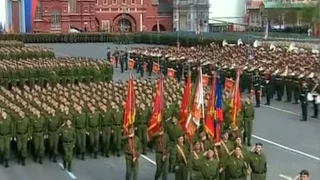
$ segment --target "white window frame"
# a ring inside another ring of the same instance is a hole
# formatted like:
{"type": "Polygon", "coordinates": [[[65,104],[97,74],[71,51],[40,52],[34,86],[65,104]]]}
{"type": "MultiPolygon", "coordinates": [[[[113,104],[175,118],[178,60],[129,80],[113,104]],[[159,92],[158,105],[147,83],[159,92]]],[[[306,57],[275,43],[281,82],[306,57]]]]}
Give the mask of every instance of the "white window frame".
{"type": "Polygon", "coordinates": [[[110,20],[102,20],[101,23],[101,30],[103,30],[109,32],[110,32],[111,28],[110,30],[111,26],[110,25],[110,20]]]}

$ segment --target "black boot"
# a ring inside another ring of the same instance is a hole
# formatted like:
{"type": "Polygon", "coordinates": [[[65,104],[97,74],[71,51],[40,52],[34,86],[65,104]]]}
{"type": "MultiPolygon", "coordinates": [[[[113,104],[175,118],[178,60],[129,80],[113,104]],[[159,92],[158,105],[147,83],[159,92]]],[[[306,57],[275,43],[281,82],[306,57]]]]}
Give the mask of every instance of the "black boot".
{"type": "Polygon", "coordinates": [[[25,167],[25,158],[23,156],[21,159],[22,163],[21,161],[23,167],[24,165],[25,167]]]}
{"type": "Polygon", "coordinates": [[[53,162],[56,163],[57,162],[56,155],[53,155],[53,162]]]}
{"type": "Polygon", "coordinates": [[[5,163],[5,167],[8,168],[9,166],[8,160],[6,158],[5,163]]]}
{"type": "Polygon", "coordinates": [[[94,155],[94,159],[95,159],[99,158],[97,156],[97,152],[95,152],[94,155]]]}
{"type": "Polygon", "coordinates": [[[68,170],[70,173],[72,169],[71,168],[71,163],[68,163],[68,170]]]}
{"type": "Polygon", "coordinates": [[[65,160],[64,162],[63,160],[63,168],[66,169],[67,169],[66,164],[65,160]]]}
{"type": "Polygon", "coordinates": [[[85,160],[85,153],[82,153],[81,155],[81,159],[84,160],[85,160]]]}
{"type": "Polygon", "coordinates": [[[109,158],[110,156],[109,157],[109,152],[107,150],[106,155],[106,157],[109,158]]]}
{"type": "Polygon", "coordinates": [[[38,156],[34,155],[33,160],[36,164],[37,161],[37,157],[38,156]]]}
{"type": "Polygon", "coordinates": [[[42,158],[43,157],[39,156],[39,164],[42,164],[42,158]]]}

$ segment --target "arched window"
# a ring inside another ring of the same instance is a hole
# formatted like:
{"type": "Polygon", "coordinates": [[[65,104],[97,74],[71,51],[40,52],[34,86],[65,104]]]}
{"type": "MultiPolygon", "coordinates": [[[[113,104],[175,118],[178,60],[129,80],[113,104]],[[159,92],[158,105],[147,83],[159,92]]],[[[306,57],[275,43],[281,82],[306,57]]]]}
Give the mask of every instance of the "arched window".
{"type": "Polygon", "coordinates": [[[77,0],[68,0],[68,12],[71,13],[76,13],[77,11],[77,0]]]}
{"type": "Polygon", "coordinates": [[[61,26],[61,14],[59,10],[55,10],[52,12],[51,19],[51,27],[54,28],[60,28],[61,26]]]}
{"type": "Polygon", "coordinates": [[[35,18],[38,19],[42,19],[42,5],[41,1],[38,1],[38,3],[36,7],[36,11],[35,18]]]}

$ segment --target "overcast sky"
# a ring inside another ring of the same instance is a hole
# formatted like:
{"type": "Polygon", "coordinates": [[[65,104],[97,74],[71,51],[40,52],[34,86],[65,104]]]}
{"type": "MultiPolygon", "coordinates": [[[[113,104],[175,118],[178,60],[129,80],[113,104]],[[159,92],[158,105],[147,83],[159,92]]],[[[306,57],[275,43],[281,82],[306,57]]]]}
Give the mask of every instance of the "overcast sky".
{"type": "Polygon", "coordinates": [[[0,23],[1,21],[3,25],[5,22],[5,0],[0,0],[0,23]]]}

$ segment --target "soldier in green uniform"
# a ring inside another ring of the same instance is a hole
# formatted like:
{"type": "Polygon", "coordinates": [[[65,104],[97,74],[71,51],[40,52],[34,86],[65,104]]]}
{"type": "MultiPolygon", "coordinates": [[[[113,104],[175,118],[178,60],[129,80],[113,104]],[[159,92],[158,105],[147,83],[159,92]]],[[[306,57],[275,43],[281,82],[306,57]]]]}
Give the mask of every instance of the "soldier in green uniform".
{"type": "Polygon", "coordinates": [[[58,152],[59,135],[59,131],[62,123],[60,118],[56,116],[55,111],[56,110],[51,109],[50,111],[49,109],[49,114],[47,118],[48,137],[49,141],[49,146],[50,150],[49,159],[52,159],[54,163],[55,162],[57,161],[56,159],[58,152]]]}
{"type": "MultiPolygon", "coordinates": [[[[179,121],[175,118],[172,118],[171,123],[166,123],[166,129],[165,127],[166,133],[168,134],[170,141],[170,146],[169,144],[170,151],[169,149],[171,155],[175,146],[177,138],[182,134],[183,134],[183,130],[178,122],[179,121]]],[[[169,171],[172,172],[173,170],[173,164],[172,162],[173,156],[170,156],[169,159],[169,171]]]]}
{"type": "Polygon", "coordinates": [[[18,113],[19,117],[15,120],[16,125],[15,130],[16,128],[16,136],[17,146],[18,162],[25,166],[25,160],[27,156],[27,148],[28,140],[31,136],[30,131],[30,122],[29,118],[26,117],[24,112],[20,111],[18,113]]]}
{"type": "Polygon", "coordinates": [[[45,150],[44,143],[44,136],[46,133],[46,125],[45,118],[39,113],[41,112],[35,109],[33,112],[35,114],[32,116],[31,123],[31,129],[33,142],[34,148],[34,162],[37,162],[38,159],[39,164],[42,164],[42,158],[44,154],[44,148],[45,150]]]}
{"type": "Polygon", "coordinates": [[[244,139],[243,143],[247,143],[248,146],[251,146],[251,142],[252,126],[255,114],[255,110],[253,104],[251,102],[250,97],[247,97],[245,101],[244,106],[242,108],[243,112],[244,130],[244,135],[243,139],[244,139]]]}
{"type": "Polygon", "coordinates": [[[14,123],[10,116],[8,116],[6,112],[3,110],[1,110],[0,125],[0,162],[3,163],[3,160],[6,168],[9,167],[9,162],[11,146],[10,145],[12,136],[13,137],[15,137],[14,130],[14,123]]]}
{"type": "Polygon", "coordinates": [[[113,112],[113,110],[111,109],[107,110],[107,106],[103,104],[100,104],[101,110],[101,125],[102,143],[102,156],[104,156],[109,157],[110,143],[112,131],[113,112]]]}
{"type": "Polygon", "coordinates": [[[228,159],[231,153],[234,148],[234,144],[233,141],[229,140],[229,132],[227,130],[223,130],[221,134],[222,138],[221,142],[218,143],[218,145],[220,144],[219,150],[220,156],[220,160],[223,170],[219,178],[221,179],[219,180],[226,180],[225,169],[225,168],[227,164],[228,159]]]}
{"type": "Polygon", "coordinates": [[[266,180],[267,168],[267,162],[265,154],[262,151],[262,143],[256,143],[255,146],[254,152],[251,152],[249,158],[249,165],[252,171],[251,174],[251,179],[254,180],[266,180]]]}
{"type": "Polygon", "coordinates": [[[139,161],[139,157],[142,149],[139,137],[135,135],[133,127],[129,127],[128,134],[127,136],[123,136],[122,140],[123,139],[125,141],[124,146],[125,157],[126,165],[126,173],[125,178],[126,180],[130,180],[131,178],[134,180],[138,180],[138,175],[139,161]]]}
{"type": "Polygon", "coordinates": [[[203,152],[208,150],[210,150],[208,149],[212,147],[212,143],[207,139],[207,135],[205,131],[201,131],[203,132],[200,132],[199,136],[201,140],[200,145],[201,143],[201,151],[203,151],[203,152]]]}
{"type": "Polygon", "coordinates": [[[248,168],[246,163],[243,157],[240,147],[236,147],[234,153],[231,155],[227,161],[226,168],[225,167],[226,175],[226,179],[229,180],[246,180],[247,178],[247,172],[248,168]]]}
{"type": "Polygon", "coordinates": [[[205,152],[201,151],[201,143],[199,140],[195,140],[193,144],[193,149],[191,153],[189,165],[190,170],[191,174],[191,180],[203,180],[203,175],[201,170],[204,158],[204,153],[205,152]]]}
{"type": "Polygon", "coordinates": [[[169,164],[169,141],[170,143],[169,136],[164,132],[164,128],[162,127],[161,126],[160,132],[153,135],[152,138],[152,142],[155,142],[155,148],[154,146],[155,151],[156,161],[156,169],[155,178],[153,179],[158,180],[160,177],[161,175],[162,179],[163,180],[167,180],[169,164]]]}
{"type": "Polygon", "coordinates": [[[86,113],[82,111],[82,107],[76,104],[74,104],[76,112],[74,114],[73,120],[76,133],[76,150],[77,156],[81,155],[81,159],[84,160],[85,160],[86,144],[86,140],[87,122],[87,118],[86,113]]]}
{"type": "Polygon", "coordinates": [[[114,109],[115,109],[113,121],[112,125],[113,129],[113,144],[115,148],[115,152],[118,157],[120,157],[121,142],[122,130],[122,126],[124,113],[123,108],[116,105],[114,105],[114,109]]]}
{"type": "Polygon", "coordinates": [[[183,135],[179,135],[175,144],[173,148],[171,156],[172,156],[172,163],[174,168],[175,176],[175,180],[185,180],[189,178],[190,177],[189,170],[189,162],[188,158],[190,154],[188,150],[188,148],[184,143],[184,137],[183,135]]]}
{"type": "Polygon", "coordinates": [[[213,152],[215,152],[213,148],[209,148],[206,154],[206,159],[205,157],[202,164],[201,171],[203,176],[203,180],[219,180],[219,175],[221,171],[224,169],[220,168],[220,165],[219,160],[214,156],[219,156],[213,152]]]}
{"type": "Polygon", "coordinates": [[[100,125],[100,114],[95,108],[92,104],[88,104],[89,110],[90,110],[88,113],[88,121],[87,125],[88,125],[87,131],[89,136],[90,146],[92,149],[91,148],[91,153],[93,153],[95,159],[97,159],[97,155],[99,148],[99,139],[100,133],[99,133],[101,128],[99,127],[100,125]]]}
{"type": "Polygon", "coordinates": [[[63,157],[63,165],[66,170],[71,171],[72,161],[73,153],[73,149],[75,145],[76,137],[75,129],[71,126],[72,124],[71,120],[67,120],[65,124],[63,124],[63,128],[61,128],[61,135],[63,147],[64,154],[63,157]]]}
{"type": "Polygon", "coordinates": [[[138,112],[137,118],[135,122],[137,129],[137,134],[140,140],[141,140],[142,146],[142,154],[146,155],[147,145],[148,144],[147,139],[147,133],[146,135],[147,130],[147,126],[148,122],[150,119],[150,111],[149,111],[146,109],[144,104],[142,103],[138,112]]]}

